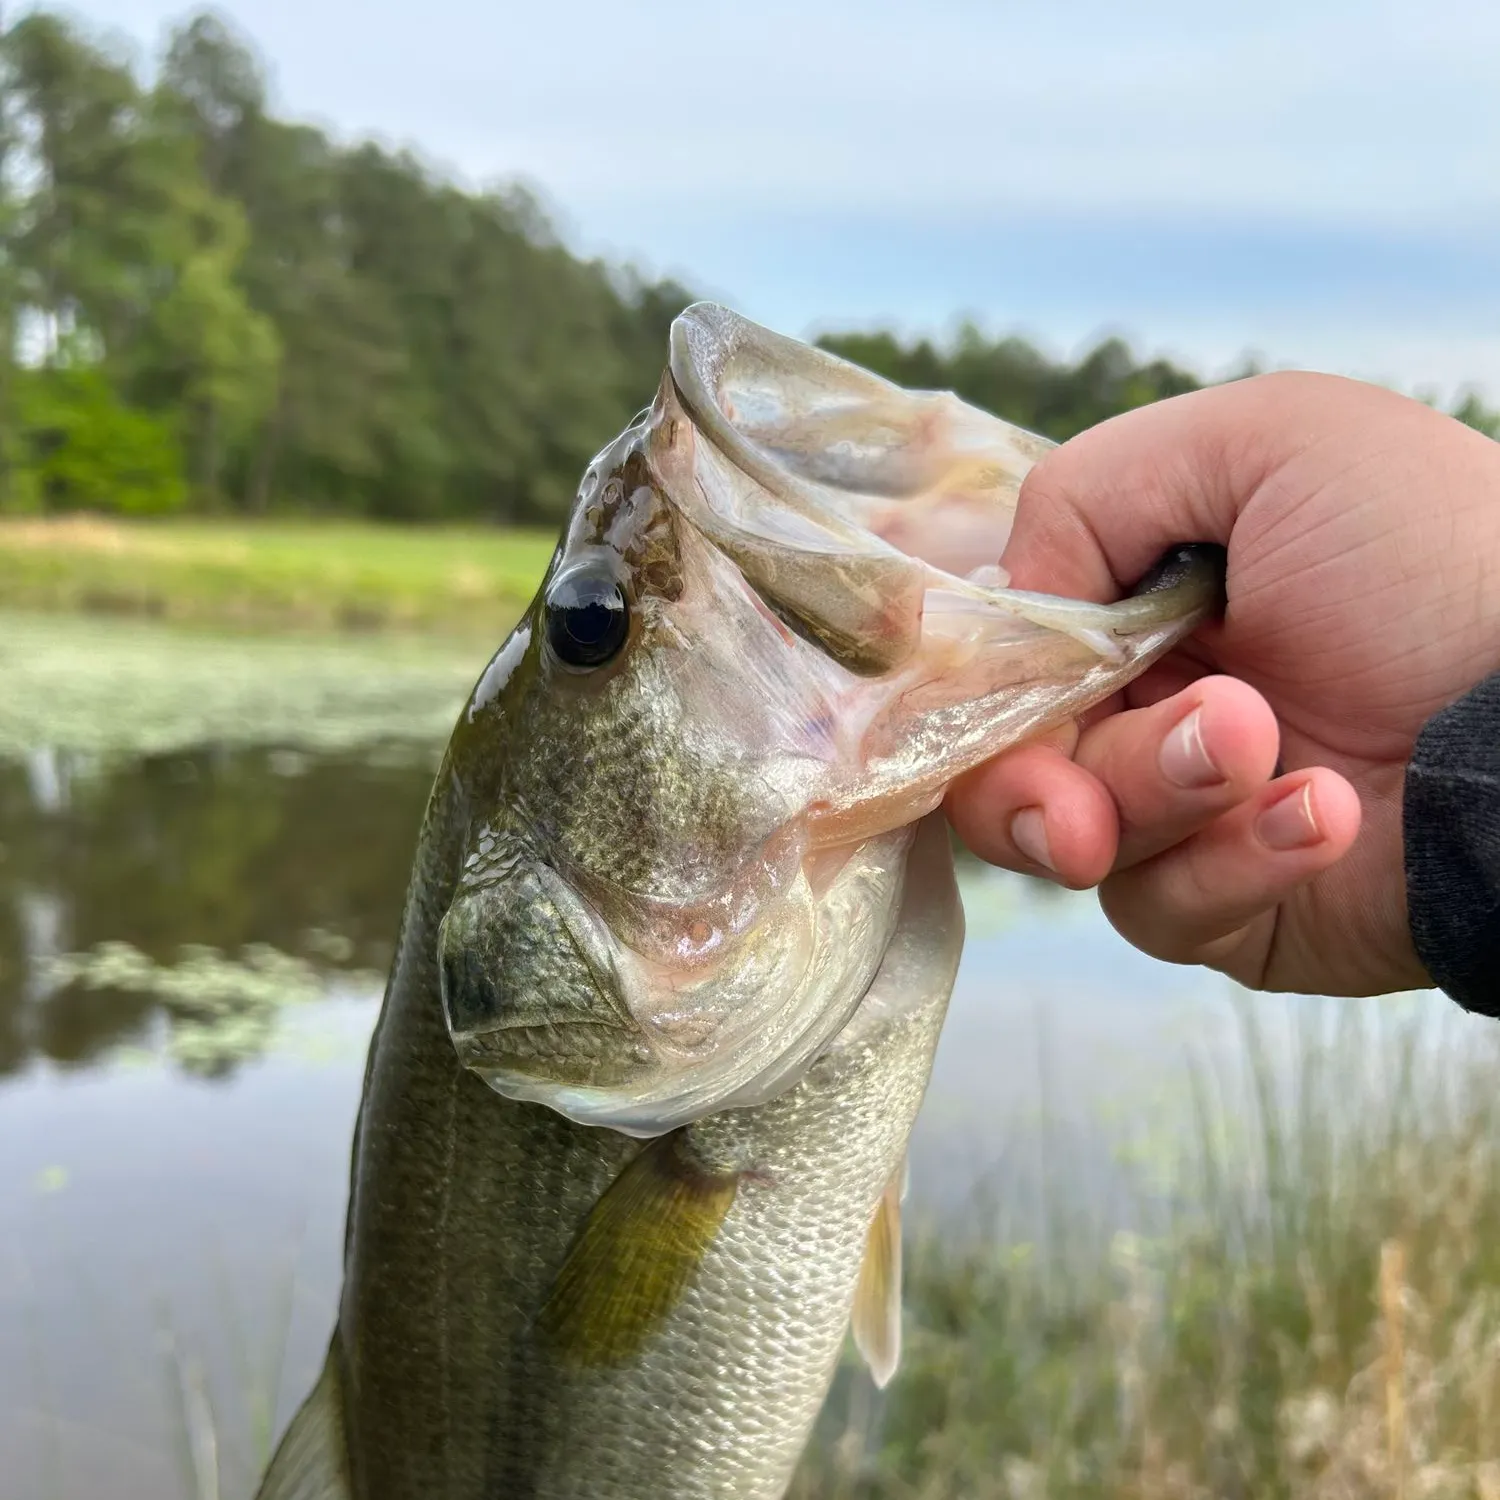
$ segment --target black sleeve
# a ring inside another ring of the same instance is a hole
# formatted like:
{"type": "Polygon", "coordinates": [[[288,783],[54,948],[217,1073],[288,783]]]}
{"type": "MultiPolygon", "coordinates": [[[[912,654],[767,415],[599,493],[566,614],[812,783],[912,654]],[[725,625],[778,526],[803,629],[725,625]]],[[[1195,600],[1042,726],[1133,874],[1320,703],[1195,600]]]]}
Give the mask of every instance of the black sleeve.
{"type": "Polygon", "coordinates": [[[1405,776],[1403,830],[1410,927],[1417,953],[1436,985],[1467,1010],[1500,1017],[1500,673],[1495,673],[1464,697],[1433,716],[1421,731],[1405,776]]]}

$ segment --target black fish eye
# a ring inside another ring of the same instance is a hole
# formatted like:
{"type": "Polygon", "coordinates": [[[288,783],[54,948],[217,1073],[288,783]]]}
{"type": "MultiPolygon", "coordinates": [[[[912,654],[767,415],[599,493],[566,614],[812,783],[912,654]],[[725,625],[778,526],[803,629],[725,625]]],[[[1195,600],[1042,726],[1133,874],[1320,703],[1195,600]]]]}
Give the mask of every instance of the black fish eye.
{"type": "Polygon", "coordinates": [[[564,664],[577,668],[596,668],[615,658],[625,642],[630,624],[625,595],[612,577],[583,573],[560,579],[549,593],[546,604],[546,633],[551,650],[564,664]]]}

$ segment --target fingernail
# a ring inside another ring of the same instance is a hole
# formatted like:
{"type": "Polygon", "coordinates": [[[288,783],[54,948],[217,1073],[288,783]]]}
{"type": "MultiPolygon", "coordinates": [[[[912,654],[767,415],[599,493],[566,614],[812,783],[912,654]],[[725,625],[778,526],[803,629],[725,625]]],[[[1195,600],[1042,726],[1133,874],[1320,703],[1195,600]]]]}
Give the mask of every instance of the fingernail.
{"type": "Polygon", "coordinates": [[[1289,851],[1309,847],[1320,841],[1323,835],[1317,823],[1312,798],[1311,782],[1307,782],[1264,810],[1256,820],[1255,831],[1260,841],[1274,851],[1289,851]]]}
{"type": "Polygon", "coordinates": [[[1029,807],[1021,810],[1015,814],[1011,826],[1012,841],[1021,853],[1035,863],[1049,870],[1055,870],[1050,852],[1043,813],[1039,807],[1029,807]]]}
{"type": "Polygon", "coordinates": [[[1200,789],[1222,783],[1225,778],[1209,755],[1203,742],[1200,707],[1195,708],[1168,733],[1159,751],[1159,765],[1164,777],[1175,786],[1186,789],[1200,789]]]}

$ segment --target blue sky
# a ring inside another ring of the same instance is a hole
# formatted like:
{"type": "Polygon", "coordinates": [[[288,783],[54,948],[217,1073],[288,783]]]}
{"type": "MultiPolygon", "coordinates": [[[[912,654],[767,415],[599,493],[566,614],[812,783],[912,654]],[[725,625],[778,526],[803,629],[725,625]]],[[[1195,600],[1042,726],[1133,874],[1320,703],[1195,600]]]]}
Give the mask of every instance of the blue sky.
{"type": "MultiPolygon", "coordinates": [[[[1500,399],[1500,3],[1474,0],[1435,5],[1381,0],[1263,0],[1253,7],[1059,0],[1021,5],[979,0],[759,0],[756,5],[614,0],[237,0],[226,11],[269,60],[278,108],[352,136],[410,145],[473,185],[518,177],[539,188],[571,243],[673,274],[788,332],[880,323],[941,334],[961,314],[1070,354],[1107,330],[1215,373],[1251,350],[1267,362],[1337,370],[1447,394],[1472,379],[1500,399]]],[[[185,6],[167,0],[93,0],[81,13],[151,49],[185,6]]]]}

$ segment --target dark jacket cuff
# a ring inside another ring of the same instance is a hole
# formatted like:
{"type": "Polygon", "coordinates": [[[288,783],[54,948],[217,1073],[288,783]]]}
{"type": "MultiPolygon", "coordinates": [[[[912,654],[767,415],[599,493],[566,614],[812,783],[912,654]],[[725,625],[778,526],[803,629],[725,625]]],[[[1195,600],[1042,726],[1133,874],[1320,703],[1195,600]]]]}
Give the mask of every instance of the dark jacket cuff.
{"type": "Polygon", "coordinates": [[[1436,985],[1467,1010],[1500,1016],[1500,676],[1499,672],[1431,718],[1420,732],[1405,778],[1403,832],[1410,929],[1418,955],[1436,985]]]}

